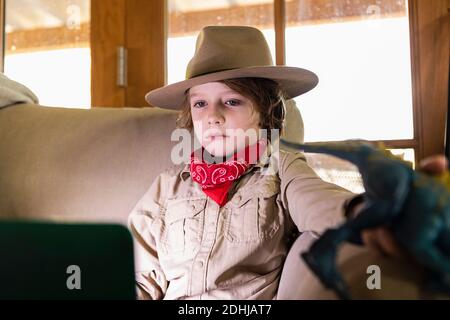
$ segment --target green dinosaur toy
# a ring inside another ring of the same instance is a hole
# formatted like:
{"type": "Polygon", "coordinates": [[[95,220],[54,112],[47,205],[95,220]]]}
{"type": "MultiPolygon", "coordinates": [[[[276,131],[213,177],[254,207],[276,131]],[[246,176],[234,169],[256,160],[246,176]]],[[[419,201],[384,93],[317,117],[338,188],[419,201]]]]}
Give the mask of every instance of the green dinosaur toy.
{"type": "Polygon", "coordinates": [[[350,299],[348,288],[335,265],[337,246],[346,241],[362,245],[361,232],[366,229],[382,226],[388,227],[392,232],[396,241],[406,249],[416,261],[428,270],[427,286],[433,290],[450,293],[450,181],[448,172],[439,177],[432,176],[425,173],[413,170],[410,164],[394,156],[387,151],[376,147],[363,140],[354,140],[332,143],[319,143],[297,144],[281,140],[282,144],[306,152],[329,154],[351,162],[356,166],[361,174],[364,187],[364,206],[358,214],[336,229],[329,229],[311,246],[310,250],[301,255],[307,264],[327,288],[333,289],[341,299],[350,299]]]}

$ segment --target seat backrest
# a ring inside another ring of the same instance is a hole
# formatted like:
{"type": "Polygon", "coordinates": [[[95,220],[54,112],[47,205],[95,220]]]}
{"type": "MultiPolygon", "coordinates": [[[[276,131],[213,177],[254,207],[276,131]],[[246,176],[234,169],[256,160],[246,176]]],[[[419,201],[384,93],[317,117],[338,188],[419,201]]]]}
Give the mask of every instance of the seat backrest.
{"type": "Polygon", "coordinates": [[[160,171],[169,166],[172,144],[170,140],[172,131],[175,127],[176,112],[154,108],[93,108],[89,110],[44,107],[26,104],[20,104],[0,109],[0,217],[86,221],[103,221],[125,223],[129,213],[160,171]]]}

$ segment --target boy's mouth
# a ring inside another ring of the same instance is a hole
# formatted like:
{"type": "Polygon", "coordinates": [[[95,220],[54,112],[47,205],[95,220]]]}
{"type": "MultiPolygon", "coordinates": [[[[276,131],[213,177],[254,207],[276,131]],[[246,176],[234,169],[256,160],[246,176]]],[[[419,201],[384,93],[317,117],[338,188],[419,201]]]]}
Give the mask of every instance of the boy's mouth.
{"type": "Polygon", "coordinates": [[[214,136],[210,136],[209,139],[212,140],[219,139],[223,139],[227,137],[226,135],[212,135],[214,136]]]}
{"type": "Polygon", "coordinates": [[[225,139],[224,138],[228,137],[227,135],[220,132],[212,132],[214,133],[210,133],[206,134],[205,139],[206,140],[225,139]]]}

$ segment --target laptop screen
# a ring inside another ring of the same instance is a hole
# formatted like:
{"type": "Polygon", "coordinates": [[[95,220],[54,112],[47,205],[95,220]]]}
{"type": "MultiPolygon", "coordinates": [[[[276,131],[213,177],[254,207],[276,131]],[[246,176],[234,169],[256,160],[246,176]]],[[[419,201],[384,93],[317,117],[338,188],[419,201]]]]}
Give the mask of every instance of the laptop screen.
{"type": "Polygon", "coordinates": [[[110,224],[69,224],[30,222],[0,222],[0,299],[135,299],[134,263],[133,256],[133,246],[131,234],[125,226],[110,224]]]}

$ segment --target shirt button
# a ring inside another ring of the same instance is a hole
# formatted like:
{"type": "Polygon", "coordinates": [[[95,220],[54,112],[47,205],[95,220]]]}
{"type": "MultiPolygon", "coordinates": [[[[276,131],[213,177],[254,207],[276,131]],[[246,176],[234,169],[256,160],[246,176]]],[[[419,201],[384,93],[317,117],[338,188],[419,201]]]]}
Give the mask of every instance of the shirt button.
{"type": "Polygon", "coordinates": [[[203,266],[203,262],[201,261],[197,261],[196,264],[199,268],[202,268],[203,266]]]}
{"type": "Polygon", "coordinates": [[[195,208],[195,205],[191,205],[191,209],[194,210],[195,210],[196,206],[195,208]]]}
{"type": "Polygon", "coordinates": [[[236,198],[236,202],[240,202],[242,198],[241,195],[238,195],[236,198]]]}

